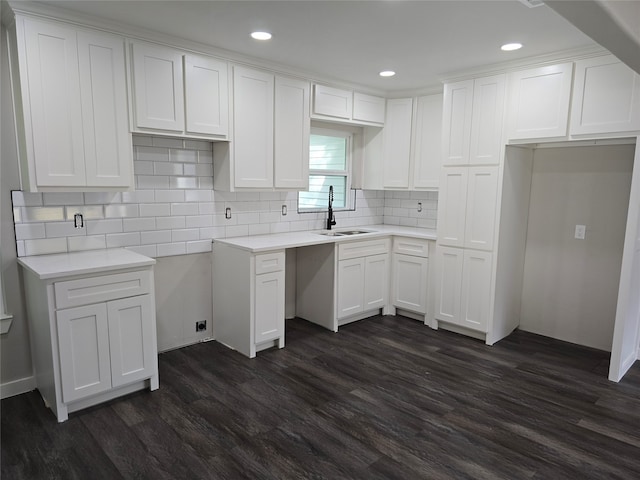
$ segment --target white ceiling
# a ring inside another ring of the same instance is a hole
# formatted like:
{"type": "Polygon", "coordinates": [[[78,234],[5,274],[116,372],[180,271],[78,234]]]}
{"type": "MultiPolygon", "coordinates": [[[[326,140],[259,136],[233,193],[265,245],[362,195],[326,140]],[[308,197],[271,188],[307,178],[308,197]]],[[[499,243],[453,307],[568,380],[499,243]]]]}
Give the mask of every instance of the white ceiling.
{"type": "Polygon", "coordinates": [[[101,17],[121,23],[166,33],[314,73],[387,92],[423,89],[438,85],[445,74],[472,68],[565,50],[593,46],[593,41],[548,7],[529,8],[515,0],[489,1],[407,1],[395,0],[373,1],[238,1],[179,1],[51,0],[46,3],[101,17]],[[257,42],[248,36],[255,29],[271,31],[274,38],[268,42],[257,42]],[[500,45],[515,41],[525,44],[521,51],[506,53],[499,50],[500,45]],[[389,68],[398,72],[395,77],[385,79],[378,77],[378,71],[389,68]]]}

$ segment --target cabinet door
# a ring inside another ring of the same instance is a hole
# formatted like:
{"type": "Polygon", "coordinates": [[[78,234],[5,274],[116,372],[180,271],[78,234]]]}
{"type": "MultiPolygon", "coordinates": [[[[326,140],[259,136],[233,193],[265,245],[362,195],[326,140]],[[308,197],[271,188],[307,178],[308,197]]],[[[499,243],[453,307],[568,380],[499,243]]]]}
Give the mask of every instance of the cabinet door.
{"type": "Polygon", "coordinates": [[[275,83],[274,167],[274,187],[282,188],[307,190],[309,183],[309,151],[310,121],[309,104],[310,84],[306,81],[276,76],[275,83]]]}
{"type": "Polygon", "coordinates": [[[567,135],[568,117],[572,78],[573,63],[562,64],[531,69],[512,73],[509,78],[510,92],[509,98],[508,133],[508,139],[525,139],[563,137],[567,135]]]}
{"type": "Polygon", "coordinates": [[[274,76],[265,72],[235,66],[233,71],[234,93],[234,137],[233,141],[234,155],[235,187],[268,188],[273,188],[274,94],[274,76]]]}
{"type": "Polygon", "coordinates": [[[29,156],[34,158],[35,166],[35,182],[38,187],[50,187],[61,186],[72,187],[85,186],[85,172],[82,111],[81,104],[76,30],[68,27],[26,19],[24,21],[28,91],[24,93],[29,103],[30,123],[27,118],[27,129],[31,127],[32,143],[28,142],[27,149],[34,148],[29,156]]]}
{"type": "Polygon", "coordinates": [[[364,311],[364,257],[347,260],[338,261],[337,301],[337,318],[339,319],[353,315],[364,311]]]}
{"type": "Polygon", "coordinates": [[[465,221],[467,201],[468,167],[444,167],[442,170],[439,195],[438,210],[438,242],[443,245],[462,247],[464,245],[465,221]]]}
{"type": "Polygon", "coordinates": [[[503,115],[505,103],[505,74],[474,80],[473,97],[472,120],[469,161],[470,164],[500,164],[501,151],[504,147],[502,140],[503,115]]]}
{"type": "Polygon", "coordinates": [[[635,131],[640,130],[640,76],[612,55],[587,59],[576,62],[572,104],[570,134],[575,135],[635,131]]]}
{"type": "Polygon", "coordinates": [[[414,129],[414,146],[413,159],[414,167],[413,184],[414,188],[421,188],[434,189],[438,188],[442,161],[442,124],[443,94],[418,97],[414,129]]]}
{"type": "Polygon", "coordinates": [[[486,333],[488,330],[488,324],[490,308],[491,281],[492,279],[492,255],[487,252],[482,252],[470,250],[464,250],[464,256],[462,282],[462,294],[461,299],[462,316],[458,324],[467,328],[486,333]]]}
{"type": "Polygon", "coordinates": [[[116,387],[151,377],[157,372],[157,348],[155,342],[155,318],[150,295],[143,295],[119,300],[115,300],[107,303],[107,308],[109,328],[109,341],[111,357],[112,384],[116,387]]]}
{"type": "Polygon", "coordinates": [[[364,311],[383,307],[388,304],[389,254],[378,255],[365,257],[364,279],[364,311]]]}
{"type": "Polygon", "coordinates": [[[394,254],[393,266],[392,291],[392,302],[395,307],[423,314],[426,314],[427,289],[428,275],[428,258],[418,257],[401,254],[394,254]]]}
{"type": "Polygon", "coordinates": [[[285,275],[283,271],[278,272],[268,273],[255,276],[255,293],[254,316],[255,320],[254,343],[258,344],[281,337],[284,333],[284,329],[285,275]]]}
{"type": "Polygon", "coordinates": [[[436,283],[435,287],[436,295],[435,315],[436,319],[453,323],[460,323],[461,319],[460,310],[461,302],[462,278],[464,255],[464,250],[462,249],[437,246],[436,251],[436,283]]]}
{"type": "Polygon", "coordinates": [[[358,92],[353,92],[353,120],[380,124],[384,124],[385,120],[385,106],[386,102],[385,98],[362,94],[358,92]]]}
{"type": "Polygon", "coordinates": [[[226,137],[228,133],[229,108],[228,101],[228,81],[227,62],[208,57],[196,55],[184,55],[185,97],[186,119],[186,132],[201,135],[212,135],[226,137]]]}
{"type": "Polygon", "coordinates": [[[387,112],[383,132],[384,188],[409,188],[409,177],[411,137],[411,127],[413,104],[413,98],[387,100],[387,112]]]}
{"type": "Polygon", "coordinates": [[[133,43],[133,77],[134,103],[136,127],[179,132],[184,132],[184,112],[182,54],[175,50],[147,44],[133,43]]]}
{"type": "Polygon", "coordinates": [[[109,346],[109,330],[107,320],[107,308],[105,303],[97,304],[56,311],[56,316],[63,402],[68,403],[85,397],[103,392],[112,388],[109,346]]]}
{"type": "Polygon", "coordinates": [[[316,84],[314,87],[313,112],[315,114],[347,119],[351,119],[353,107],[353,95],[352,91],[339,89],[316,84]]]}
{"type": "Polygon", "coordinates": [[[473,100],[473,80],[449,84],[445,84],[444,89],[443,127],[443,154],[442,161],[443,165],[465,165],[469,163],[469,155],[473,100]]]}
{"type": "Polygon", "coordinates": [[[133,165],[131,136],[129,128],[124,49],[124,38],[98,33],[79,31],[78,36],[78,52],[84,135],[84,155],[86,170],[86,185],[90,187],[131,187],[133,182],[132,169],[133,165]]]}
{"type": "Polygon", "coordinates": [[[498,167],[470,167],[468,173],[467,199],[464,244],[465,248],[473,248],[489,251],[493,249],[498,185],[498,167]]]}

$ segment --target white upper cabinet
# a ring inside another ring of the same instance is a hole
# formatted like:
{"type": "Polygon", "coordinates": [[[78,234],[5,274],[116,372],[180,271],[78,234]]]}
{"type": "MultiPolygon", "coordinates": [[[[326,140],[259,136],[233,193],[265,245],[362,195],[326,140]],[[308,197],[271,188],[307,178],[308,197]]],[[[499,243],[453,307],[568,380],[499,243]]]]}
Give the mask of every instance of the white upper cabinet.
{"type": "Polygon", "coordinates": [[[17,16],[15,26],[15,43],[17,58],[17,67],[13,71],[17,105],[18,135],[24,148],[21,152],[23,189],[33,191],[78,191],[95,189],[126,190],[133,187],[131,137],[128,123],[124,47],[124,39],[113,35],[81,29],[61,23],[17,16]]]}
{"type": "Polygon", "coordinates": [[[437,231],[439,244],[460,247],[464,246],[465,225],[467,202],[468,174],[468,167],[444,167],[442,170],[438,203],[438,226],[437,231]]]}
{"type": "Polygon", "coordinates": [[[385,98],[373,96],[342,89],[317,84],[313,85],[312,117],[324,120],[343,123],[370,125],[383,125],[385,120],[385,98]]]}
{"type": "Polygon", "coordinates": [[[567,133],[569,106],[571,91],[573,63],[562,64],[535,68],[511,73],[509,77],[510,90],[508,102],[509,106],[507,123],[509,140],[517,140],[543,138],[566,137],[567,133]]]}
{"type": "Polygon", "coordinates": [[[414,168],[413,185],[415,189],[437,189],[439,184],[442,150],[442,126],[443,94],[418,97],[416,101],[416,111],[414,124],[413,161],[414,168]]]}
{"type": "Polygon", "coordinates": [[[178,132],[184,132],[184,112],[182,56],[179,51],[165,47],[138,42],[133,44],[133,82],[135,127],[178,132]]]}
{"type": "Polygon", "coordinates": [[[225,140],[228,134],[229,113],[228,62],[203,55],[187,54],[175,49],[159,45],[136,41],[132,43],[132,52],[133,130],[145,133],[225,140]]]}
{"type": "Polygon", "coordinates": [[[503,117],[505,97],[505,75],[500,75],[459,82],[445,85],[444,96],[443,131],[443,165],[462,165],[479,164],[492,165],[499,164],[501,154],[503,117]]]}
{"type": "Polygon", "coordinates": [[[469,167],[468,171],[465,232],[464,248],[469,248],[492,251],[494,243],[495,218],[496,212],[498,188],[498,167],[487,166],[479,167],[469,167]]]}
{"type": "Polygon", "coordinates": [[[228,131],[229,110],[228,103],[228,75],[226,62],[209,57],[189,54],[184,56],[185,103],[186,117],[186,132],[196,134],[225,136],[228,131]]]}
{"type": "Polygon", "coordinates": [[[387,100],[387,109],[385,125],[383,129],[383,156],[384,168],[383,187],[388,188],[401,188],[405,189],[409,187],[410,166],[411,158],[411,142],[413,102],[412,98],[387,100]]]}
{"type": "Polygon", "coordinates": [[[575,65],[575,73],[571,112],[570,134],[575,135],[640,131],[640,76],[612,55],[608,55],[577,61],[575,65]]]}

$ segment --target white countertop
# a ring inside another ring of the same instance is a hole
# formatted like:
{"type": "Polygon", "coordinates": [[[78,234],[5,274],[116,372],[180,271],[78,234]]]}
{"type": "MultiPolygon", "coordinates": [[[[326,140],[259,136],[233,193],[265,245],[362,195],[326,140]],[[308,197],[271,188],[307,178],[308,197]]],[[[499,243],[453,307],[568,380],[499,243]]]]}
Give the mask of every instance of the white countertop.
{"type": "Polygon", "coordinates": [[[340,231],[361,230],[371,232],[350,236],[337,236],[321,235],[327,230],[292,232],[251,236],[234,237],[221,239],[214,239],[214,243],[225,244],[249,251],[253,253],[322,244],[349,241],[368,239],[391,235],[436,240],[437,236],[435,230],[419,228],[389,225],[373,225],[369,226],[347,227],[334,229],[340,231]]]}
{"type": "Polygon", "coordinates": [[[30,256],[18,258],[18,263],[35,274],[42,280],[84,274],[90,274],[122,269],[150,266],[156,263],[154,259],[123,248],[85,251],[60,254],[30,256]]]}

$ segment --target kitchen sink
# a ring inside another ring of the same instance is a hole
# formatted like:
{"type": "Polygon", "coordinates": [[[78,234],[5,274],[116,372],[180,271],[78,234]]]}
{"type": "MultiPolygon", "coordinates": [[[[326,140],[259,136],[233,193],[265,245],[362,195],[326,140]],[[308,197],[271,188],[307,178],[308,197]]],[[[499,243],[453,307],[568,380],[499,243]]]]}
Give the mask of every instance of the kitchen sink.
{"type": "Polygon", "coordinates": [[[347,236],[358,235],[367,233],[371,233],[374,231],[366,230],[344,230],[342,231],[331,231],[319,232],[319,234],[327,236],[347,236]]]}

